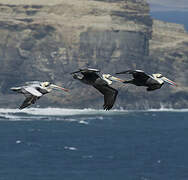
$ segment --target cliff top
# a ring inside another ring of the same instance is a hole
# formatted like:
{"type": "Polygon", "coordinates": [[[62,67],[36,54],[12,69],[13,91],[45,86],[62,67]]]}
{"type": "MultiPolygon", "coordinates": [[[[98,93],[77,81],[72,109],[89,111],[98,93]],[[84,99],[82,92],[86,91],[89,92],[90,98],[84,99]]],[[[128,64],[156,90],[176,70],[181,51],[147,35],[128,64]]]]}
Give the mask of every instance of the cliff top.
{"type": "MultiPolygon", "coordinates": [[[[77,3],[82,2],[80,3],[87,2],[88,2],[88,0],[55,0],[51,1],[47,0],[39,0],[41,1],[35,0],[0,0],[0,4],[18,5],[55,5],[65,3],[75,3],[73,4],[77,3]]],[[[121,1],[125,3],[130,2],[134,3],[137,2],[141,3],[142,2],[146,3],[146,0],[113,0],[115,1],[111,0],[91,0],[89,1],[94,1],[97,2],[95,1],[101,2],[101,1],[105,2],[106,1],[107,3],[111,2],[115,2],[119,1],[119,2],[121,1]]]]}
{"type": "Polygon", "coordinates": [[[152,39],[150,42],[150,50],[159,49],[166,49],[179,48],[184,45],[185,42],[188,42],[188,35],[183,25],[179,24],[165,22],[157,20],[153,20],[153,28],[152,39]]]}
{"type": "Polygon", "coordinates": [[[42,0],[39,1],[35,0],[0,0],[0,21],[7,21],[20,20],[26,22],[27,20],[32,18],[33,23],[37,21],[38,22],[40,21],[55,24],[65,24],[70,27],[80,29],[76,27],[84,28],[86,28],[95,27],[95,30],[117,30],[140,31],[144,32],[148,31],[148,25],[151,26],[151,20],[149,16],[149,6],[145,0],[106,0],[52,0],[54,1],[42,0]]]}

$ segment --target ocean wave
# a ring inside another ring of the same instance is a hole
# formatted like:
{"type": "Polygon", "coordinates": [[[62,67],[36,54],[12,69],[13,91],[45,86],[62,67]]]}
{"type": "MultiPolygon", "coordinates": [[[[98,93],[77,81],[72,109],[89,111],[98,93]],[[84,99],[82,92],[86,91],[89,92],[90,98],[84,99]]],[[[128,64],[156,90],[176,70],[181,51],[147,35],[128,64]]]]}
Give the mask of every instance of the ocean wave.
{"type": "Polygon", "coordinates": [[[121,110],[116,109],[108,111],[92,109],[70,109],[56,108],[52,108],[48,107],[50,108],[28,108],[23,110],[15,109],[6,109],[0,108],[0,120],[5,120],[16,121],[20,120],[23,121],[28,120],[26,121],[39,120],[44,120],[49,121],[56,120],[71,121],[76,121],[80,123],[80,124],[84,124],[86,125],[90,123],[88,122],[94,119],[97,120],[103,120],[105,116],[105,119],[115,115],[124,115],[132,113],[147,112],[188,112],[188,109],[170,109],[162,108],[158,109],[138,110],[125,110],[121,109],[121,110]]]}
{"type": "Polygon", "coordinates": [[[129,111],[125,110],[114,110],[108,111],[92,109],[72,109],[54,108],[28,108],[23,110],[15,109],[2,109],[1,107],[0,111],[0,115],[3,114],[22,114],[37,115],[54,116],[65,116],[82,115],[101,115],[99,114],[105,115],[117,113],[126,113],[129,111]]]}
{"type": "MultiPolygon", "coordinates": [[[[52,121],[56,120],[57,121],[67,121],[72,122],[76,121],[81,124],[85,125],[89,124],[89,121],[94,120],[92,119],[99,120],[103,120],[104,116],[110,114],[107,112],[102,110],[86,109],[71,109],[51,108],[30,108],[22,110],[16,109],[6,109],[0,108],[0,121],[6,121],[4,120],[15,121],[30,121],[37,120],[52,121]]],[[[115,110],[115,111],[110,112],[111,116],[114,112],[120,112],[115,110]]]]}
{"type": "Polygon", "coordinates": [[[36,115],[55,116],[64,116],[83,115],[104,115],[119,114],[123,113],[140,112],[147,112],[154,111],[159,112],[157,111],[182,112],[188,112],[188,109],[179,109],[165,108],[155,109],[137,110],[129,110],[119,109],[115,109],[108,111],[93,109],[72,109],[56,108],[52,108],[48,107],[50,108],[29,108],[22,110],[16,109],[12,109],[0,108],[0,115],[3,114],[21,114],[36,115]]]}
{"type": "Polygon", "coordinates": [[[145,111],[152,112],[188,112],[188,109],[180,109],[166,108],[162,108],[158,109],[149,109],[145,111]]]}
{"type": "Polygon", "coordinates": [[[75,148],[77,147],[65,146],[64,149],[67,150],[75,151],[79,149],[75,148]]]}

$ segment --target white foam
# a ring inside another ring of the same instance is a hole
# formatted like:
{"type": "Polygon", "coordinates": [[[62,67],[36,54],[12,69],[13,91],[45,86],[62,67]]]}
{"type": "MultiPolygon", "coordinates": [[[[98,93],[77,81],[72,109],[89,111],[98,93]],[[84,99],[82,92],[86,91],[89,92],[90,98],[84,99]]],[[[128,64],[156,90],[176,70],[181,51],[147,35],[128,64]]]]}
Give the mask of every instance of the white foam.
{"type": "Polygon", "coordinates": [[[108,111],[92,109],[72,109],[54,108],[28,108],[23,110],[15,109],[0,109],[0,114],[15,113],[24,113],[34,115],[42,115],[49,116],[47,115],[58,116],[63,116],[80,115],[94,115],[99,114],[106,115],[114,113],[127,112],[129,111],[125,110],[114,110],[108,111]]]}
{"type": "Polygon", "coordinates": [[[23,110],[15,109],[6,109],[0,108],[0,118],[3,120],[17,121],[22,120],[20,121],[26,120],[30,121],[35,120],[39,120],[43,119],[49,121],[54,120],[73,121],[77,121],[80,123],[85,124],[83,123],[88,124],[88,119],[89,121],[94,119],[103,120],[104,116],[109,118],[113,115],[125,115],[130,113],[141,112],[188,112],[188,109],[171,109],[163,108],[163,107],[159,109],[137,110],[126,110],[120,109],[122,110],[116,110],[118,109],[108,111],[92,109],[70,109],[56,108],[52,108],[48,107],[50,108],[28,108],[23,110]],[[77,115],[79,115],[75,118],[73,117],[77,115]],[[91,116],[89,117],[82,117],[84,116],[91,116]]]}
{"type": "Polygon", "coordinates": [[[17,144],[23,143],[20,141],[22,140],[17,140],[16,143],[17,144]]]}
{"type": "Polygon", "coordinates": [[[188,112],[188,109],[180,109],[166,108],[162,108],[158,109],[149,109],[146,111],[153,112],[188,112]]]}
{"type": "Polygon", "coordinates": [[[101,115],[106,115],[123,113],[136,112],[141,112],[154,111],[159,112],[157,111],[161,111],[180,112],[188,112],[188,109],[175,109],[169,108],[171,109],[165,108],[156,109],[140,110],[126,110],[120,109],[122,110],[116,109],[114,109],[109,111],[93,109],[74,109],[56,108],[52,108],[48,107],[50,108],[29,108],[21,110],[17,109],[8,109],[0,108],[0,115],[3,114],[7,114],[24,113],[34,115],[50,115],[54,116],[54,115],[58,116],[62,116],[81,115],[101,115]]]}
{"type": "Polygon", "coordinates": [[[81,124],[87,124],[85,125],[89,124],[87,121],[81,120],[78,122],[81,124]]]}
{"type": "Polygon", "coordinates": [[[76,149],[78,148],[74,147],[65,146],[64,149],[74,151],[78,150],[76,149]]]}
{"type": "MultiPolygon", "coordinates": [[[[0,118],[3,118],[3,120],[16,121],[23,121],[28,120],[26,121],[31,121],[37,118],[33,116],[20,116],[19,114],[9,113],[0,113],[0,118]]],[[[42,116],[37,116],[38,121],[39,120],[45,118],[42,116]]]]}

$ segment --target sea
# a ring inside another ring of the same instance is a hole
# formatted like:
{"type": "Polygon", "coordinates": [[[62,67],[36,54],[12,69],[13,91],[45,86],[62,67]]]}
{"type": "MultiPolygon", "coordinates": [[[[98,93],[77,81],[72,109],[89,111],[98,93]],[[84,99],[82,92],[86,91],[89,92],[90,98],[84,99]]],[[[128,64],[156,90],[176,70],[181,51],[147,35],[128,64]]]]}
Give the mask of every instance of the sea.
{"type": "Polygon", "coordinates": [[[140,111],[114,110],[108,111],[88,109],[71,109],[49,108],[39,109],[41,108],[29,108],[21,111],[17,109],[0,109],[0,180],[188,180],[188,109],[175,110],[173,109],[152,109],[140,111]]]}

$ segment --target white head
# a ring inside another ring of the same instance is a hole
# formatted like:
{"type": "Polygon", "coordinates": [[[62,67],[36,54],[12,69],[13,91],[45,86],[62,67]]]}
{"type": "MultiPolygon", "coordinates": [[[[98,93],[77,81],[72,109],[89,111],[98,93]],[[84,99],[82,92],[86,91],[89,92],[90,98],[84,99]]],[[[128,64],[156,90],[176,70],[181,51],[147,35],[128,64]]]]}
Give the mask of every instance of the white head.
{"type": "Polygon", "coordinates": [[[163,75],[159,73],[157,74],[152,74],[153,78],[155,79],[161,84],[165,82],[166,82],[171,85],[173,86],[177,86],[178,85],[174,82],[163,76],[163,75]]]}
{"type": "Polygon", "coordinates": [[[40,86],[48,92],[51,92],[52,90],[51,86],[50,88],[51,83],[49,82],[42,82],[41,81],[40,86]]]}
{"type": "Polygon", "coordinates": [[[69,90],[61,87],[54,84],[52,84],[49,82],[41,82],[40,85],[49,92],[53,90],[51,89],[55,89],[62,90],[68,92],[69,90]]]}
{"type": "Polygon", "coordinates": [[[153,77],[157,79],[158,77],[159,79],[163,77],[162,74],[158,73],[156,74],[152,74],[153,77]]]}
{"type": "Polygon", "coordinates": [[[41,82],[40,85],[44,88],[46,88],[50,86],[52,84],[49,82],[41,82]]]}
{"type": "Polygon", "coordinates": [[[110,79],[111,75],[109,74],[102,74],[102,77],[109,85],[113,83],[112,82],[110,79]]]}

